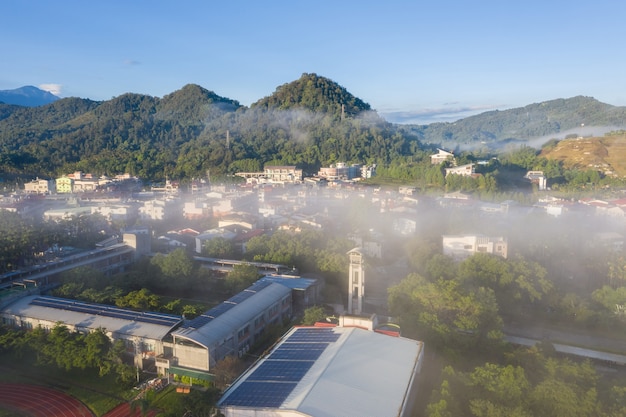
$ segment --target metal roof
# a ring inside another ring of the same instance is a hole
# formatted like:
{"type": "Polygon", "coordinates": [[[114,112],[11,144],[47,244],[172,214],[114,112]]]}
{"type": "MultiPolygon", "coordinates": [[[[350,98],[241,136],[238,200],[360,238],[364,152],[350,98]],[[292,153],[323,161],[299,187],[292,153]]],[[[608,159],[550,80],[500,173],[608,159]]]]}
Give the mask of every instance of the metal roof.
{"type": "Polygon", "coordinates": [[[2,314],[28,318],[53,323],[60,322],[77,328],[92,329],[102,328],[113,334],[133,336],[156,340],[161,340],[177,325],[182,322],[182,317],[162,313],[140,312],[100,304],[83,302],[55,297],[41,296],[26,296],[3,309],[2,314]]]}
{"type": "Polygon", "coordinates": [[[230,300],[237,299],[239,294],[190,321],[172,333],[173,337],[179,337],[191,340],[207,348],[225,339],[285,296],[290,294],[291,290],[285,286],[273,283],[255,284],[244,292],[254,288],[260,288],[255,291],[250,291],[252,295],[237,303],[230,300]]]}
{"type": "Polygon", "coordinates": [[[228,417],[254,411],[256,416],[287,416],[296,415],[323,417],[361,417],[365,416],[388,417],[400,416],[408,401],[408,392],[419,366],[419,360],[423,353],[423,343],[413,340],[388,336],[358,328],[294,328],[277,344],[270,354],[255,364],[227,390],[218,403],[221,411],[228,417]]]}
{"type": "Polygon", "coordinates": [[[311,278],[304,278],[300,277],[294,278],[272,275],[267,275],[258,280],[261,282],[272,282],[280,284],[288,287],[293,290],[304,290],[316,284],[318,280],[311,278]]]}

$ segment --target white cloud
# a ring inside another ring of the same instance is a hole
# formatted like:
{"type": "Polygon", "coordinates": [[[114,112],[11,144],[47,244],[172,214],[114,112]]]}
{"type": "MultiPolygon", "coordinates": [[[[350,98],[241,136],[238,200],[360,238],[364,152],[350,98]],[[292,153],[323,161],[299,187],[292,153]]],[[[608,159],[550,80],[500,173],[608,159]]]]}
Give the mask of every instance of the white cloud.
{"type": "Polygon", "coordinates": [[[47,83],[43,84],[40,84],[38,87],[42,90],[47,91],[54,95],[58,96],[61,94],[62,86],[61,84],[47,83]]]}

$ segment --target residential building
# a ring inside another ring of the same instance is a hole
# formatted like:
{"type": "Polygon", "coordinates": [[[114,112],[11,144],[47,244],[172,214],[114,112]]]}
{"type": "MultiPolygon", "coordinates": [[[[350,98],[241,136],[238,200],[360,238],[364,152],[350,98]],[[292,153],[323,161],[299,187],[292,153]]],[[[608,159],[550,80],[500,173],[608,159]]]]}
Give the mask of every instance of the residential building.
{"type": "Polygon", "coordinates": [[[447,168],[445,168],[445,176],[452,175],[471,176],[475,174],[475,165],[472,163],[463,165],[447,168]]]}
{"type": "Polygon", "coordinates": [[[453,153],[437,148],[438,153],[430,156],[431,160],[431,164],[437,165],[447,161],[451,161],[454,166],[455,162],[454,155],[453,153]]]}
{"type": "Polygon", "coordinates": [[[524,178],[528,180],[533,184],[537,185],[538,189],[538,190],[542,191],[547,189],[547,180],[543,172],[544,171],[528,171],[524,177],[524,178]]]}
{"type": "Polygon", "coordinates": [[[59,193],[72,193],[73,191],[73,184],[74,180],[71,178],[67,176],[63,176],[55,180],[56,184],[56,192],[59,193]]]}
{"type": "Polygon", "coordinates": [[[489,237],[481,235],[443,235],[443,254],[449,256],[459,259],[465,258],[477,253],[485,253],[492,254],[507,258],[508,254],[508,243],[506,238],[500,237],[489,237]]]}
{"type": "Polygon", "coordinates": [[[54,193],[56,190],[56,182],[53,180],[47,180],[38,178],[30,182],[24,184],[24,189],[25,193],[39,194],[43,194],[54,193]]]}

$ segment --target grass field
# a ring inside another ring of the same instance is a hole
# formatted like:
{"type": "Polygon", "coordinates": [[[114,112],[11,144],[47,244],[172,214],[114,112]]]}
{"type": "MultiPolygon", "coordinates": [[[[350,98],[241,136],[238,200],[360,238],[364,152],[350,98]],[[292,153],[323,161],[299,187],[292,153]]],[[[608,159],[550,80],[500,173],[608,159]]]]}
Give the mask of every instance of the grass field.
{"type": "Polygon", "coordinates": [[[585,170],[590,169],[598,170],[609,175],[614,175],[620,177],[626,177],[626,135],[609,135],[611,136],[568,139],[560,141],[556,146],[542,150],[541,156],[551,159],[562,160],[566,168],[573,168],[585,170]]]}
{"type": "MultiPolygon", "coordinates": [[[[32,358],[20,358],[10,354],[0,355],[0,381],[7,382],[44,385],[48,387],[57,389],[73,396],[88,406],[97,417],[102,415],[121,403],[127,401],[137,394],[135,390],[122,388],[115,380],[114,376],[99,377],[95,371],[87,370],[76,370],[68,372],[49,366],[44,367],[32,366],[32,358]]],[[[14,411],[4,410],[0,407],[0,417],[16,415],[14,411]]]]}

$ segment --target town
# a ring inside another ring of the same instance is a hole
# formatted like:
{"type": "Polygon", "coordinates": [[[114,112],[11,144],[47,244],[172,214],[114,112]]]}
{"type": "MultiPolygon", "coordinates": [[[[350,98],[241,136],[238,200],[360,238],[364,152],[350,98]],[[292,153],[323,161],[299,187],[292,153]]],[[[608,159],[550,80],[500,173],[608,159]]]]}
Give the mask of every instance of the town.
{"type": "MultiPolygon", "coordinates": [[[[574,201],[550,197],[542,172],[528,172],[524,179],[544,194],[530,207],[510,200],[499,203],[482,202],[458,191],[434,196],[419,195],[413,187],[384,188],[362,185],[361,180],[375,175],[375,166],[338,164],[321,170],[315,178],[302,178],[302,171],[293,166],[266,166],[263,172],[236,174],[246,181],[212,185],[208,180],[193,181],[185,190],[169,179],[164,185],[147,187],[128,174],[106,179],[78,172],[54,180],[36,180],[25,184],[24,190],[3,198],[2,209],[39,221],[69,221],[91,215],[103,219],[109,227],[95,247],[87,249],[48,247],[30,262],[1,276],[0,305],[4,325],[27,329],[40,327],[50,330],[60,321],[72,331],[83,332],[105,329],[109,339],[123,341],[128,359],[139,371],[158,376],[159,385],[174,383],[200,387],[213,383],[217,364],[230,356],[242,358],[263,339],[268,327],[299,320],[307,310],[323,304],[331,321],[316,327],[296,327],[284,335],[269,354],[254,363],[223,396],[218,405],[227,417],[249,408],[289,408],[304,412],[327,401],[329,411],[347,406],[363,416],[385,397],[410,416],[420,388],[419,374],[424,362],[424,344],[401,336],[397,317],[392,317],[388,305],[389,288],[399,285],[412,269],[401,245],[436,232],[440,254],[458,262],[480,253],[505,259],[521,250],[515,246],[525,239],[516,228],[520,220],[559,223],[582,220],[596,224],[585,239],[613,254],[623,251],[623,236],[614,229],[624,221],[625,198],[609,201],[586,199],[574,201]],[[192,317],[131,309],[45,295],[65,271],[87,265],[109,275],[122,272],[139,259],[183,250],[198,264],[223,276],[242,265],[253,266],[261,278],[217,305],[192,317]],[[338,281],[301,271],[294,265],[246,260],[250,240],[280,232],[297,235],[307,230],[332,231],[350,241],[354,248],[344,254],[347,274],[338,281]],[[365,391],[339,396],[320,390],[313,380],[299,386],[307,372],[318,368],[318,382],[326,383],[324,373],[335,372],[329,351],[345,362],[356,356],[372,365],[367,376],[355,373],[359,366],[344,372],[346,381],[364,378],[371,382],[365,391]],[[228,258],[215,256],[209,249],[214,241],[229,243],[228,258]],[[378,378],[392,369],[393,385],[380,383],[378,378]],[[307,401],[292,400],[307,392],[307,401]],[[300,361],[298,375],[290,374],[300,361]],[[274,385],[287,377],[289,384],[274,385]]],[[[581,356],[613,363],[626,363],[626,357],[592,349],[581,356]]],[[[572,288],[587,288],[592,284],[573,274],[553,280],[573,280],[572,288]]],[[[447,175],[474,175],[473,166],[452,167],[447,175]]],[[[454,156],[441,150],[431,157],[434,165],[454,156]]],[[[532,339],[509,336],[508,341],[533,345],[532,339]]],[[[375,415],[385,415],[389,403],[375,415]]],[[[565,353],[572,350],[556,346],[565,353]]]]}

